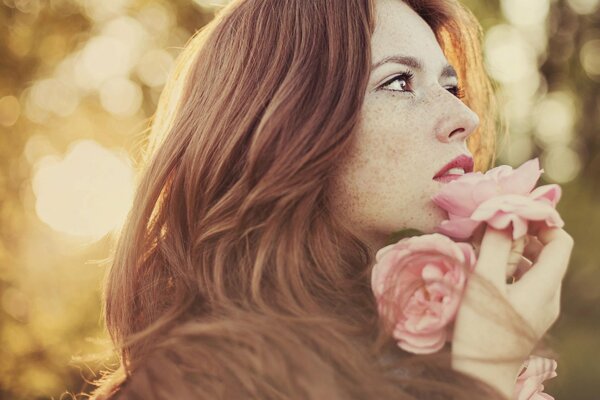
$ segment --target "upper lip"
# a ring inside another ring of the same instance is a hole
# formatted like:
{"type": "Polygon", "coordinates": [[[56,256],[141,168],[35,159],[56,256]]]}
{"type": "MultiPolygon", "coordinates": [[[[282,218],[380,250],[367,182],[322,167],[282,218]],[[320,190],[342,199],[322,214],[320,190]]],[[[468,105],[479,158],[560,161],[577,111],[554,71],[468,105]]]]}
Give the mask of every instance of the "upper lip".
{"type": "Polygon", "coordinates": [[[439,170],[433,178],[434,179],[439,177],[445,174],[449,170],[453,168],[462,168],[466,174],[473,171],[474,163],[472,157],[468,155],[462,154],[452,160],[439,170]]]}

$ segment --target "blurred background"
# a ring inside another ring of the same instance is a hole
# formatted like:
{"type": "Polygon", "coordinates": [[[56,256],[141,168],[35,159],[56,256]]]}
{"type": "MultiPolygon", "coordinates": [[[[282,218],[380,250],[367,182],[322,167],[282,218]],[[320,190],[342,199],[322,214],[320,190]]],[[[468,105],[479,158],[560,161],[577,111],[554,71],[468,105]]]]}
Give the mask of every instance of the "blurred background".
{"type": "MultiPolygon", "coordinates": [[[[85,382],[98,377],[98,370],[116,365],[101,320],[100,296],[101,282],[116,233],[131,204],[135,180],[135,162],[160,93],[176,56],[192,33],[206,23],[225,0],[0,0],[0,399],[58,399],[66,392],[75,393],[92,388],[85,382]]],[[[501,146],[498,163],[516,166],[531,158],[539,156],[545,171],[541,183],[560,183],[564,190],[558,209],[576,243],[569,271],[563,285],[562,315],[551,331],[559,358],[557,377],[546,382],[546,392],[561,400],[600,400],[600,151],[600,0],[465,0],[484,26],[486,66],[497,84],[504,115],[510,126],[510,140],[501,146]]]]}

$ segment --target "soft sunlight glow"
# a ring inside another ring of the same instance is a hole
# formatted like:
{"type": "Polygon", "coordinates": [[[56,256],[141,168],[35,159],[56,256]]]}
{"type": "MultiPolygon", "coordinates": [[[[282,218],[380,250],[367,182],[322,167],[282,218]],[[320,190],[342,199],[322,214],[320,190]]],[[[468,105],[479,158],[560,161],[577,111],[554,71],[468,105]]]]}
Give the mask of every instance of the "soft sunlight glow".
{"type": "Polygon", "coordinates": [[[517,25],[524,26],[542,24],[548,16],[549,10],[549,0],[501,0],[501,8],[504,15],[512,24],[517,25]]]}
{"type": "Polygon", "coordinates": [[[27,160],[29,164],[33,165],[39,160],[43,157],[51,154],[55,154],[56,151],[47,135],[39,134],[34,134],[28,139],[24,149],[23,154],[27,160]]]}
{"type": "Polygon", "coordinates": [[[148,52],[141,58],[136,70],[138,76],[145,84],[151,87],[163,86],[174,62],[173,56],[164,50],[155,49],[148,52]]]}
{"type": "Polygon", "coordinates": [[[485,40],[485,55],[486,67],[489,72],[494,78],[503,83],[517,81],[526,77],[534,74],[537,68],[536,52],[517,29],[508,25],[496,25],[489,30],[485,40]]]}
{"type": "Polygon", "coordinates": [[[143,49],[149,45],[149,40],[148,33],[139,21],[129,16],[121,16],[106,23],[102,30],[102,35],[106,37],[117,39],[126,47],[131,59],[133,60],[137,60],[141,54],[143,49]]]}
{"type": "Polygon", "coordinates": [[[535,124],[535,135],[546,144],[563,143],[565,144],[570,142],[574,136],[574,127],[576,115],[576,110],[573,98],[569,94],[562,92],[554,92],[543,98],[536,107],[534,112],[535,124]]]}
{"type": "Polygon", "coordinates": [[[167,4],[158,3],[152,3],[143,7],[136,16],[137,20],[143,25],[145,29],[159,38],[169,34],[167,33],[176,25],[176,19],[174,14],[172,8],[167,6],[167,4]]]}
{"type": "Polygon", "coordinates": [[[587,42],[582,46],[580,53],[580,57],[581,63],[584,69],[590,78],[600,78],[600,39],[595,39],[587,42]]]}
{"type": "Polygon", "coordinates": [[[126,77],[137,63],[140,56],[147,46],[148,35],[141,23],[130,17],[118,17],[106,23],[101,35],[91,38],[79,53],[75,66],[77,84],[86,89],[97,89],[106,81],[114,77],[126,77]]]}
{"type": "Polygon", "coordinates": [[[526,135],[513,135],[506,149],[503,153],[503,159],[510,165],[520,165],[531,158],[534,149],[534,145],[532,140],[530,136],[525,134],[526,135]]]}
{"type": "Polygon", "coordinates": [[[0,303],[2,304],[2,309],[6,312],[12,317],[19,321],[27,321],[29,304],[29,300],[27,296],[21,291],[17,289],[12,287],[8,287],[4,292],[1,297],[0,303]]]}
{"type": "Polygon", "coordinates": [[[21,107],[19,102],[17,98],[13,96],[5,96],[0,98],[0,125],[7,127],[9,127],[15,124],[19,117],[21,112],[21,107]]]}
{"type": "Polygon", "coordinates": [[[140,109],[143,98],[143,94],[141,88],[135,83],[128,79],[122,78],[113,78],[103,84],[100,90],[100,100],[104,109],[113,114],[119,116],[132,116],[140,109]]]}
{"type": "Polygon", "coordinates": [[[545,90],[546,82],[544,77],[537,70],[533,70],[531,75],[529,75],[518,81],[505,83],[502,87],[502,90],[507,97],[511,98],[515,96],[529,98],[545,94],[539,92],[545,90]]]}
{"type": "Polygon", "coordinates": [[[2,38],[5,45],[10,51],[18,57],[24,57],[30,53],[32,49],[31,43],[31,39],[34,33],[31,27],[27,24],[22,23],[20,24],[13,24],[8,34],[5,33],[2,38]]]}
{"type": "Polygon", "coordinates": [[[206,8],[216,8],[221,7],[227,4],[231,0],[193,0],[194,2],[195,3],[201,7],[206,8]]]}
{"type": "Polygon", "coordinates": [[[88,89],[93,89],[97,88],[105,81],[112,77],[127,75],[132,62],[131,55],[124,43],[117,39],[111,37],[99,36],[89,40],[86,45],[79,54],[78,61],[75,68],[77,83],[82,87],[88,89]]]}
{"type": "Polygon", "coordinates": [[[79,95],[76,87],[69,84],[58,79],[50,78],[52,79],[44,79],[36,82],[31,89],[28,101],[34,102],[34,107],[50,112],[62,117],[68,116],[74,112],[79,103],[79,95]]]}
{"type": "Polygon", "coordinates": [[[36,213],[41,220],[57,231],[94,240],[98,239],[121,225],[131,205],[133,197],[134,171],[124,154],[118,154],[103,147],[93,140],[84,140],[76,143],[62,160],[52,156],[45,157],[37,164],[32,183],[36,199],[36,213]]]}
{"type": "Polygon", "coordinates": [[[532,110],[539,92],[544,91],[546,83],[542,76],[536,72],[533,76],[517,81],[504,84],[498,93],[503,105],[503,112],[509,122],[511,133],[528,132],[532,126],[531,110],[532,110]]]}
{"type": "Polygon", "coordinates": [[[513,97],[506,97],[503,106],[503,112],[510,124],[510,128],[511,132],[526,132],[531,129],[531,111],[534,102],[532,97],[524,96],[515,96],[513,97]]]}
{"type": "Polygon", "coordinates": [[[78,0],[84,7],[85,11],[88,16],[97,21],[105,20],[115,15],[122,14],[130,4],[132,0],[104,0],[100,1],[94,0],[78,0]]]}
{"type": "Polygon", "coordinates": [[[600,0],[567,0],[567,2],[572,9],[576,12],[580,14],[591,14],[595,12],[598,8],[600,4],[600,0]]]}
{"type": "Polygon", "coordinates": [[[551,147],[545,152],[541,160],[545,172],[545,176],[551,180],[558,183],[566,183],[576,178],[581,169],[581,162],[577,153],[572,149],[568,147],[559,145],[551,147]]]}

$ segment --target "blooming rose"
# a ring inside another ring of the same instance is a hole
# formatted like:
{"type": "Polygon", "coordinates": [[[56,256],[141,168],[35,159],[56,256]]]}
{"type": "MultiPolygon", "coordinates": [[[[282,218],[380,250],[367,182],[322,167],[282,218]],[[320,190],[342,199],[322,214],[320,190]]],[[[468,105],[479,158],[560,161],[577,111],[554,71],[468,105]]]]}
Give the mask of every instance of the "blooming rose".
{"type": "Polygon", "coordinates": [[[516,400],[554,400],[553,397],[543,392],[544,388],[542,382],[557,376],[556,370],[557,364],[556,360],[535,356],[531,356],[523,363],[522,368],[527,368],[520,373],[517,379],[513,398],[516,400]]]}
{"type": "Polygon", "coordinates": [[[472,271],[476,262],[473,248],[468,243],[456,243],[449,238],[440,234],[435,233],[407,238],[379,250],[376,255],[376,263],[372,270],[371,282],[380,315],[393,327],[393,336],[397,341],[398,346],[404,350],[418,354],[432,353],[441,349],[446,341],[451,339],[451,329],[447,326],[453,321],[459,307],[468,272],[472,271]]]}
{"type": "Polygon", "coordinates": [[[544,224],[551,227],[561,227],[565,224],[555,209],[561,195],[561,187],[555,184],[546,185],[533,189],[543,170],[539,168],[538,158],[528,161],[515,170],[505,165],[491,169],[484,174],[480,172],[468,173],[459,178],[444,185],[440,191],[432,197],[434,203],[449,213],[449,219],[441,222],[435,230],[456,239],[469,239],[477,227],[483,222],[497,229],[502,229],[512,226],[513,240],[527,234],[529,223],[544,224]]]}

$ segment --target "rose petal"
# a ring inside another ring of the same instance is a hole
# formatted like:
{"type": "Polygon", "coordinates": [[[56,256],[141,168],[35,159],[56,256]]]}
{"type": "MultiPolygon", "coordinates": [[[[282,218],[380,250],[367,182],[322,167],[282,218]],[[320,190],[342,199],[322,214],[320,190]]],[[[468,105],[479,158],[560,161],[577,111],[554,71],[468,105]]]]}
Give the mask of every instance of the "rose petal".
{"type": "Polygon", "coordinates": [[[560,186],[556,184],[550,184],[541,186],[532,191],[529,196],[535,200],[544,200],[548,201],[553,208],[555,208],[562,195],[562,190],[560,186]]]}
{"type": "Polygon", "coordinates": [[[393,334],[394,338],[398,340],[397,343],[399,347],[406,351],[416,354],[430,354],[442,349],[446,341],[446,334],[444,330],[435,333],[430,335],[416,335],[403,330],[396,329],[393,334]]]}
{"type": "Polygon", "coordinates": [[[379,250],[380,257],[372,269],[371,281],[373,292],[376,298],[378,311],[393,330],[399,346],[405,350],[421,354],[434,352],[440,349],[446,340],[448,327],[454,319],[459,306],[466,280],[466,273],[476,263],[475,254],[471,245],[467,243],[457,243],[442,234],[434,233],[403,239],[394,245],[379,250]]]}
{"type": "Polygon", "coordinates": [[[564,223],[557,212],[548,202],[535,200],[527,196],[515,195],[504,195],[490,199],[479,206],[472,215],[471,219],[478,221],[485,222],[497,229],[504,229],[508,227],[512,224],[513,232],[513,238],[518,238],[527,233],[529,221],[547,221],[547,226],[562,226],[564,223]]]}
{"type": "Polygon", "coordinates": [[[502,194],[501,188],[498,184],[497,181],[488,179],[477,183],[476,185],[470,188],[471,196],[476,204],[476,206],[471,208],[472,211],[481,203],[489,199],[502,194]]]}
{"type": "Polygon", "coordinates": [[[526,162],[509,174],[505,176],[499,177],[499,183],[504,193],[508,193],[524,195],[529,194],[539,179],[541,172],[538,158],[536,158],[526,162]]]}
{"type": "Polygon", "coordinates": [[[543,170],[539,167],[539,160],[535,158],[524,163],[516,169],[506,165],[493,168],[485,173],[467,173],[458,179],[448,183],[432,198],[437,205],[448,213],[448,218],[436,226],[435,231],[458,240],[469,240],[480,223],[484,222],[498,229],[512,227],[513,238],[525,234],[531,221],[543,221],[548,226],[562,226],[564,223],[555,209],[561,194],[560,186],[553,184],[534,189],[543,170]]]}
{"type": "Polygon", "coordinates": [[[518,376],[515,385],[514,398],[518,400],[545,399],[549,398],[552,399],[554,398],[543,392],[544,388],[542,382],[557,376],[555,371],[557,364],[555,360],[537,356],[530,356],[523,364],[522,368],[526,368],[518,376]]]}
{"type": "Polygon", "coordinates": [[[463,219],[458,219],[442,221],[435,229],[437,233],[438,232],[444,234],[453,238],[462,240],[467,239],[472,235],[476,228],[480,225],[481,221],[475,221],[470,218],[461,218],[463,219]]]}

